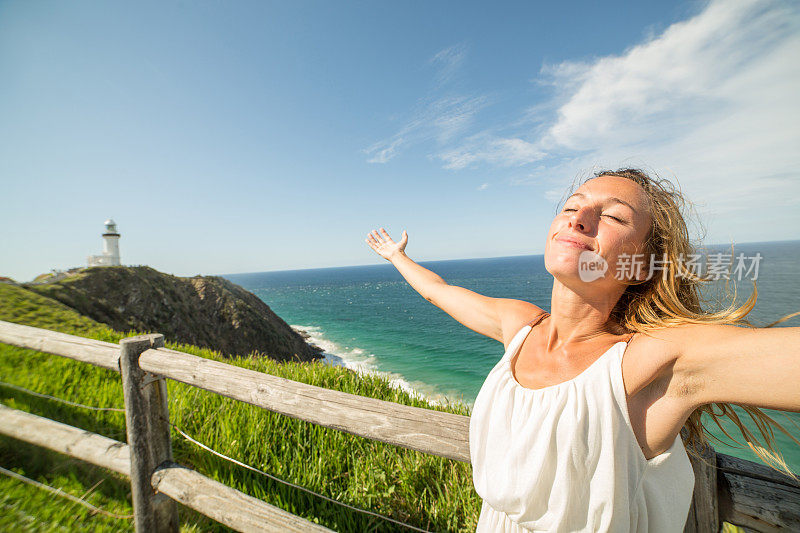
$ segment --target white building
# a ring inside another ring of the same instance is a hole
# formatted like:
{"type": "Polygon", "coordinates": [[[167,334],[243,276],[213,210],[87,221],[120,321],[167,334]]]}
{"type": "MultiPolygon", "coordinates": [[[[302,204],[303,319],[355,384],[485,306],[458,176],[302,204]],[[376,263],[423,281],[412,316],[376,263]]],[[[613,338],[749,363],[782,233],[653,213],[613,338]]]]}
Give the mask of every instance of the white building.
{"type": "Polygon", "coordinates": [[[102,235],[104,242],[102,255],[92,255],[88,256],[88,267],[99,266],[108,266],[121,265],[119,249],[119,242],[120,235],[117,231],[116,224],[110,217],[105,223],[105,231],[102,235]]]}

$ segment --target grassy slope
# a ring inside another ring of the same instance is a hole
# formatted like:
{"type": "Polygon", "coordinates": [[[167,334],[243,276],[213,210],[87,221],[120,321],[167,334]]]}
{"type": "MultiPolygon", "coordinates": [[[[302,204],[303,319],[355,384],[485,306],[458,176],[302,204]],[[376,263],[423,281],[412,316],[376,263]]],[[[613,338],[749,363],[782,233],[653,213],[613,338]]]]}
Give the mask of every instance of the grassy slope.
{"type": "MultiPolygon", "coordinates": [[[[471,467],[467,464],[412,451],[311,424],[169,381],[170,415],[173,422],[200,441],[228,455],[291,482],[355,506],[377,512],[417,526],[436,531],[474,531],[481,503],[471,483],[471,467]]],[[[338,531],[408,531],[400,526],[343,507],[223,461],[193,445],[173,431],[173,447],[176,460],[220,481],[277,506],[338,531]]],[[[0,344],[0,380],[37,391],[89,405],[123,407],[120,379],[116,373],[52,355],[0,344]]],[[[0,438],[0,465],[80,497],[100,482],[87,501],[116,514],[131,514],[128,484],[124,477],[6,438],[0,438]]],[[[36,531],[88,529],[96,531],[132,529],[132,522],[93,515],[87,509],[0,475],[0,527],[36,531]]],[[[436,407],[392,387],[380,377],[361,377],[351,371],[318,363],[278,363],[272,360],[240,358],[225,362],[322,387],[419,407],[469,414],[466,406],[436,407]]],[[[59,303],[16,286],[0,283],[0,319],[113,342],[138,332],[118,333],[78,314],[59,303]]],[[[87,411],[0,387],[3,404],[125,441],[123,414],[87,411]]],[[[183,530],[228,530],[191,511],[182,510],[183,530]]],[[[222,361],[218,352],[167,342],[167,347],[222,361]]]]}
{"type": "MultiPolygon", "coordinates": [[[[293,419],[169,381],[170,415],[172,421],[200,441],[228,455],[284,479],[345,502],[432,531],[475,531],[481,501],[473,489],[470,465],[377,442],[293,419]]],[[[400,526],[344,508],[221,460],[185,441],[177,432],[172,433],[175,460],[220,481],[277,506],[338,531],[409,531],[400,526]]],[[[0,380],[87,405],[123,407],[120,377],[113,372],[47,354],[0,344],[0,380]]],[[[0,465],[79,497],[90,491],[87,501],[115,514],[132,514],[128,480],[111,472],[0,436],[0,465]]],[[[87,509],[0,474],[0,530],[49,531],[133,531],[133,522],[93,514],[87,509]]],[[[468,408],[460,403],[444,407],[432,406],[392,387],[382,377],[359,377],[351,371],[318,363],[279,363],[265,359],[232,359],[227,363],[335,390],[421,407],[469,415],[468,408]]],[[[140,332],[119,333],[82,316],[58,302],[12,285],[0,283],[0,319],[112,342],[140,332]]],[[[123,414],[86,411],[0,387],[0,398],[7,405],[125,441],[123,414]]],[[[190,510],[181,507],[182,531],[226,531],[228,529],[190,510]]],[[[218,352],[167,342],[167,347],[222,361],[218,352]]],[[[744,531],[726,524],[723,531],[744,531]]]]}

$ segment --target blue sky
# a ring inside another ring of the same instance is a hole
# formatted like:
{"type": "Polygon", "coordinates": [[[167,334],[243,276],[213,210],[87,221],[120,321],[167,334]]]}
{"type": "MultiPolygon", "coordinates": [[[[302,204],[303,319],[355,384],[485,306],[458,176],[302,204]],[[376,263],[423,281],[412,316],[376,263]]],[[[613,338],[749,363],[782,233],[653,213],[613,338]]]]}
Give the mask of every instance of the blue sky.
{"type": "Polygon", "coordinates": [[[133,3],[0,1],[0,183],[4,201],[0,217],[0,274],[26,282],[39,273],[85,265],[87,255],[101,253],[103,221],[112,216],[119,226],[122,261],[183,276],[384,263],[363,241],[368,230],[384,226],[398,240],[403,229],[409,232],[408,255],[417,261],[541,253],[557,201],[573,179],[603,167],[640,166],[678,182],[696,208],[710,243],[798,239],[800,192],[800,7],[796,2],[727,0],[723,2],[137,2],[133,3]]]}

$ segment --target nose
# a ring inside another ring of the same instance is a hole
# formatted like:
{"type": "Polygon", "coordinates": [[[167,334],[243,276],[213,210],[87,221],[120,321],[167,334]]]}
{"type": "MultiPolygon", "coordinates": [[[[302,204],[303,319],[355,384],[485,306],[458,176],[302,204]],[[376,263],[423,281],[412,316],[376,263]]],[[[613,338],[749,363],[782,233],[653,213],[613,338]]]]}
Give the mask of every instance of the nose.
{"type": "Polygon", "coordinates": [[[581,232],[591,232],[594,223],[593,214],[593,210],[587,206],[586,206],[578,209],[579,210],[573,212],[569,219],[569,226],[581,232]]]}

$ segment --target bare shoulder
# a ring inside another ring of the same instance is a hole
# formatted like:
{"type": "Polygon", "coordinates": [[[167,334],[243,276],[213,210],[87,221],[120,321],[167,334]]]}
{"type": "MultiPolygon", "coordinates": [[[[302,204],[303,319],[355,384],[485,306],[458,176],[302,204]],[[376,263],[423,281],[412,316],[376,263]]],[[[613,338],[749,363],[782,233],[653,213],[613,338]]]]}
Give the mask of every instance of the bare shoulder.
{"type": "Polygon", "coordinates": [[[511,340],[522,327],[532,320],[545,312],[541,307],[523,300],[503,298],[499,299],[497,308],[500,321],[502,325],[504,347],[507,347],[511,340]]]}
{"type": "Polygon", "coordinates": [[[701,342],[703,337],[714,331],[714,326],[691,324],[680,324],[663,327],[653,328],[636,334],[635,339],[630,342],[632,350],[636,346],[635,351],[641,351],[648,354],[650,358],[656,358],[677,361],[685,350],[686,344],[701,342]]]}
{"type": "Polygon", "coordinates": [[[686,335],[697,330],[693,325],[677,325],[651,329],[636,334],[630,342],[623,360],[623,372],[626,391],[630,396],[646,389],[652,400],[659,398],[670,398],[674,401],[691,402],[693,393],[698,389],[697,379],[681,359],[681,348],[684,344],[686,335]]]}
{"type": "Polygon", "coordinates": [[[676,352],[680,344],[679,340],[685,333],[683,326],[668,326],[670,327],[652,328],[641,332],[637,332],[630,343],[630,349],[640,350],[655,354],[665,354],[676,352]]]}

